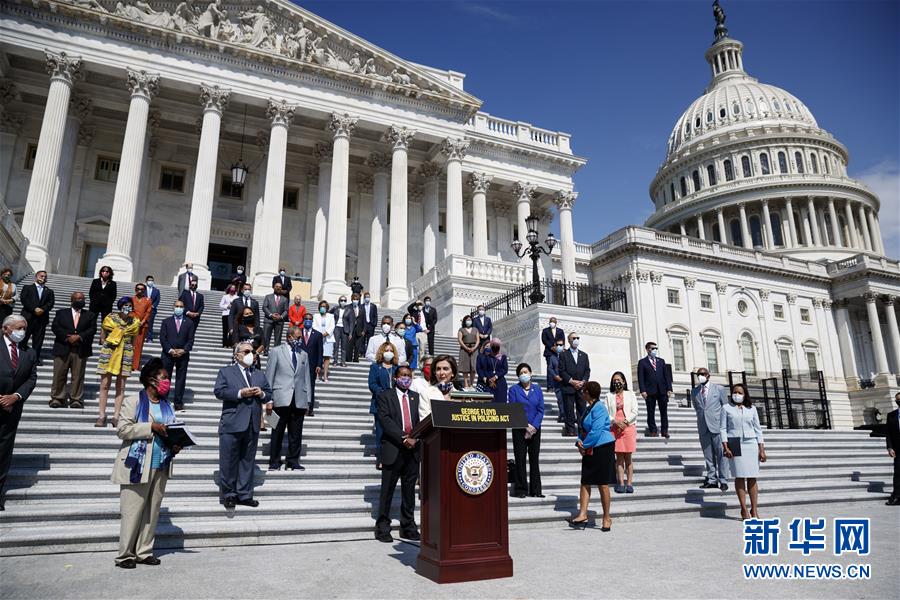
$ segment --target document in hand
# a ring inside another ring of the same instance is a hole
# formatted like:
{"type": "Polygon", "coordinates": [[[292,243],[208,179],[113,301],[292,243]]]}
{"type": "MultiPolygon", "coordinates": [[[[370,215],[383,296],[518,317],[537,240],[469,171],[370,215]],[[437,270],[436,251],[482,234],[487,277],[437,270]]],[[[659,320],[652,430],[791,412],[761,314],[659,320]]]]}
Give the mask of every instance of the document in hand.
{"type": "Polygon", "coordinates": [[[177,421],[167,425],[167,436],[162,438],[165,444],[170,447],[177,445],[183,448],[195,445],[199,443],[184,422],[177,421]]]}

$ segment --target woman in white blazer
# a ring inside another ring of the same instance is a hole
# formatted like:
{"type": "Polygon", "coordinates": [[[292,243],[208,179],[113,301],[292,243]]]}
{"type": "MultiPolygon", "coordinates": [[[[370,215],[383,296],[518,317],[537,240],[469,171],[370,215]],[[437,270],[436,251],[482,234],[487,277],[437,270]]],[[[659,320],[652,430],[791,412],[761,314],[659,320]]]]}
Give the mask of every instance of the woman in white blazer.
{"type": "Polygon", "coordinates": [[[758,494],[757,479],[759,472],[759,464],[766,461],[762,430],[757,409],[753,407],[747,390],[742,384],[737,384],[732,387],[730,402],[723,406],[720,431],[724,456],[728,459],[730,470],[735,478],[735,486],[741,509],[741,519],[758,518],[758,494]],[[746,505],[746,498],[749,494],[752,509],[748,512],[746,505]]]}
{"type": "Polygon", "coordinates": [[[634,493],[632,455],[636,450],[636,423],[638,415],[638,404],[635,394],[628,389],[627,379],[623,373],[617,371],[611,376],[610,390],[606,395],[605,401],[611,422],[611,431],[615,438],[615,448],[617,475],[618,481],[613,490],[618,493],[634,493]]]}
{"type": "Polygon", "coordinates": [[[334,316],[330,311],[329,303],[323,300],[319,303],[317,315],[316,313],[313,318],[313,329],[320,332],[323,337],[323,366],[320,380],[324,382],[328,381],[329,366],[332,358],[335,342],[335,321],[334,316]]]}

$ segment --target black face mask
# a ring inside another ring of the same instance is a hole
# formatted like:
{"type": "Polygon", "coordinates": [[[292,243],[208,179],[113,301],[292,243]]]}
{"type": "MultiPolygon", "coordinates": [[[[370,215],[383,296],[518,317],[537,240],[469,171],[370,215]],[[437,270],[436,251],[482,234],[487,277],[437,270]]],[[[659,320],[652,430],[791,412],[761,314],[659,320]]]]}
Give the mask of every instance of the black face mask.
{"type": "Polygon", "coordinates": [[[83,309],[85,305],[85,301],[83,300],[77,300],[79,301],[74,301],[71,303],[71,307],[76,310],[81,310],[83,309]]]}
{"type": "Polygon", "coordinates": [[[612,386],[614,390],[620,390],[624,387],[623,386],[622,382],[618,381],[614,381],[616,382],[613,382],[612,386]]]}

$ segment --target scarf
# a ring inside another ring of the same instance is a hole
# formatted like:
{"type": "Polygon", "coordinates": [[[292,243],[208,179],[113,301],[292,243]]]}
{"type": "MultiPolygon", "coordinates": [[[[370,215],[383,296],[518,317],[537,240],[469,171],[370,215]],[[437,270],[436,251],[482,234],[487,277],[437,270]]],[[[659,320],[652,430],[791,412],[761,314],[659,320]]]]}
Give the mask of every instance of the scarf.
{"type": "MultiPolygon", "coordinates": [[[[130,483],[135,484],[141,483],[142,475],[147,449],[147,440],[142,439],[133,441],[125,461],[125,466],[130,468],[130,483]]],[[[139,394],[139,399],[135,416],[135,422],[145,423],[149,421],[150,414],[149,405],[150,401],[144,389],[139,394]]],[[[160,398],[160,407],[164,424],[175,422],[175,416],[171,406],[166,399],[160,398]]],[[[174,456],[170,449],[164,446],[161,468],[167,466],[174,456]]]]}

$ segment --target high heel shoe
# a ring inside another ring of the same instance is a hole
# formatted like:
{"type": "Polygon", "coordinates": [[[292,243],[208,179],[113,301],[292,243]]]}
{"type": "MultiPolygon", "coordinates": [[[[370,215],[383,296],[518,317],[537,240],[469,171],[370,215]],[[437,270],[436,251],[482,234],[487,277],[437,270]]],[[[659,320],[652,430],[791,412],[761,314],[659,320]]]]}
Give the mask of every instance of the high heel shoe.
{"type": "Polygon", "coordinates": [[[741,509],[741,521],[747,520],[747,519],[751,518],[750,515],[749,511],[744,510],[746,509],[741,509]]]}
{"type": "Polygon", "coordinates": [[[591,519],[587,518],[583,520],[577,520],[573,518],[568,518],[566,520],[570,528],[583,530],[587,528],[591,523],[591,519]]]}
{"type": "Polygon", "coordinates": [[[605,525],[601,526],[601,531],[603,532],[607,532],[611,531],[611,527],[612,523],[611,519],[607,522],[609,522],[609,525],[605,525]]]}

